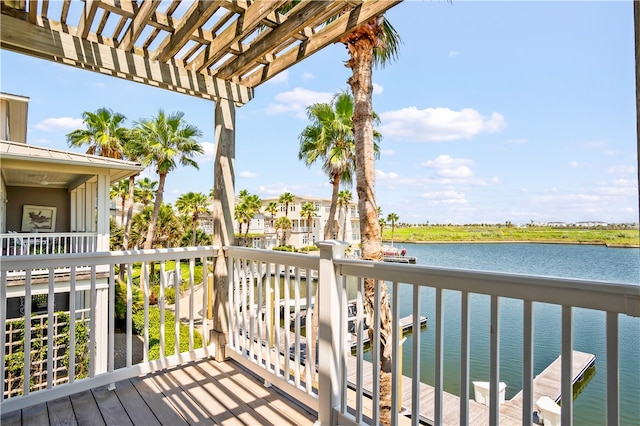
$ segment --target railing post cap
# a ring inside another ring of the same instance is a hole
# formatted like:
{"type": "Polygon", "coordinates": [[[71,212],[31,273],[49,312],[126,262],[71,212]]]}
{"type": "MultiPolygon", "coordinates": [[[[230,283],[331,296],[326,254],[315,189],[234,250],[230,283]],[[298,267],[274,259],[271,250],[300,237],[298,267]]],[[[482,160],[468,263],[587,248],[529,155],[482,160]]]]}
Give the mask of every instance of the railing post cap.
{"type": "Polygon", "coordinates": [[[336,258],[340,258],[344,257],[346,250],[350,243],[343,241],[337,240],[331,239],[333,240],[327,240],[316,242],[316,246],[320,249],[321,253],[321,257],[323,257],[322,253],[331,253],[330,257],[336,258]]]}

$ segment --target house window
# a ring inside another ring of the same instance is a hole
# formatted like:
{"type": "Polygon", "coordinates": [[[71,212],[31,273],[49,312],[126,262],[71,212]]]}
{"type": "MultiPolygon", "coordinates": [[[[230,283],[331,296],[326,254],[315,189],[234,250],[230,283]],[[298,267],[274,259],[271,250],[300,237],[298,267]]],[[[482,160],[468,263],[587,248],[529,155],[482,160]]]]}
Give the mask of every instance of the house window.
{"type": "Polygon", "coordinates": [[[280,204],[280,212],[285,212],[285,204],[280,204]]]}
{"type": "Polygon", "coordinates": [[[292,212],[296,211],[295,205],[293,204],[291,205],[290,206],[290,211],[292,212]]]}

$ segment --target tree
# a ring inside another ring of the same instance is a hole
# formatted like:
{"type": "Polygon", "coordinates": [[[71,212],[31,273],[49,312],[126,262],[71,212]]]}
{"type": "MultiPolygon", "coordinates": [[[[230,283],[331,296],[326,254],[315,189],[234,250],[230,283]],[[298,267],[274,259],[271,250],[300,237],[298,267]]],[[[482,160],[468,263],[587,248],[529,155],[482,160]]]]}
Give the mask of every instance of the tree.
{"type": "Polygon", "coordinates": [[[200,214],[209,214],[210,212],[208,208],[208,198],[204,193],[200,192],[196,193],[192,192],[181,195],[176,201],[176,208],[182,215],[190,216],[191,222],[192,236],[191,245],[196,246],[196,231],[198,219],[200,214]]]}
{"type": "Polygon", "coordinates": [[[353,99],[348,93],[343,92],[334,96],[332,103],[317,103],[307,107],[307,116],[311,122],[302,132],[299,136],[300,144],[298,158],[309,167],[318,161],[322,161],[322,169],[328,175],[332,188],[332,193],[330,209],[326,227],[324,231],[324,240],[333,238],[337,203],[339,188],[341,184],[351,185],[354,166],[354,144],[352,127],[353,105],[353,99]]]}
{"type": "Polygon", "coordinates": [[[343,210],[343,236],[342,240],[346,242],[347,218],[347,214],[349,205],[352,201],[352,193],[348,190],[341,190],[338,195],[338,204],[343,210]]]}
{"type": "Polygon", "coordinates": [[[145,166],[153,166],[159,177],[159,181],[154,204],[154,208],[144,245],[145,249],[152,248],[155,235],[158,217],[163,200],[164,186],[168,173],[176,169],[177,165],[190,166],[199,169],[197,162],[193,160],[194,156],[204,153],[204,148],[194,139],[201,136],[201,130],[183,121],[184,112],[177,112],[167,115],[161,109],[157,116],[149,120],[143,119],[138,122],[135,131],[137,136],[136,140],[139,145],[140,159],[145,166]]]}
{"type": "Polygon", "coordinates": [[[241,236],[242,240],[242,245],[246,245],[248,240],[248,235],[251,221],[260,210],[262,202],[258,195],[251,194],[246,190],[242,190],[239,194],[240,199],[238,204],[236,204],[234,213],[235,217],[239,224],[239,235],[241,236]],[[242,222],[247,224],[244,237],[242,238],[242,222]]]}
{"type": "Polygon", "coordinates": [[[112,199],[116,198],[121,200],[121,225],[124,225],[125,215],[125,203],[128,198],[129,194],[129,180],[125,180],[123,179],[111,185],[110,192],[110,198],[112,199]]]}
{"type": "Polygon", "coordinates": [[[391,245],[393,246],[394,233],[395,227],[396,222],[399,220],[399,216],[395,213],[390,213],[387,217],[387,221],[391,223],[392,232],[391,237],[391,245]]]}
{"type": "Polygon", "coordinates": [[[265,208],[265,212],[270,214],[272,227],[273,226],[275,225],[274,220],[278,210],[278,203],[274,201],[270,201],[265,208]]]}
{"type": "MultiPolygon", "coordinates": [[[[348,48],[350,59],[344,64],[353,71],[348,81],[354,100],[353,126],[356,154],[356,181],[362,252],[362,259],[382,261],[381,238],[375,195],[374,136],[374,117],[372,101],[372,72],[374,64],[381,67],[394,60],[397,56],[400,39],[399,35],[389,22],[381,15],[358,27],[340,40],[348,48]]],[[[379,308],[373,306],[375,281],[371,279],[365,279],[365,308],[370,320],[375,308],[378,314],[381,340],[380,347],[380,367],[381,377],[380,402],[381,421],[385,426],[391,423],[391,415],[392,321],[388,296],[385,284],[380,287],[380,296],[381,304],[379,308]]],[[[373,326],[369,330],[372,337],[373,326]]]]}
{"type": "Polygon", "coordinates": [[[136,183],[135,197],[137,201],[141,203],[145,206],[149,205],[155,196],[158,181],[153,181],[148,177],[138,180],[136,183]]]}
{"type": "Polygon", "coordinates": [[[93,112],[83,112],[83,119],[86,129],[76,129],[66,135],[69,146],[74,147],[89,146],[86,152],[88,154],[111,158],[120,159],[124,158],[124,145],[128,141],[130,134],[130,130],[122,125],[127,118],[119,113],[115,113],[111,110],[106,108],[101,108],[93,112]]]}
{"type": "Polygon", "coordinates": [[[313,218],[316,216],[316,212],[317,210],[314,204],[310,202],[306,202],[301,208],[300,216],[307,219],[307,246],[311,246],[311,240],[310,236],[313,218]]]}
{"type": "Polygon", "coordinates": [[[279,198],[279,203],[284,204],[285,206],[285,217],[288,217],[289,205],[295,201],[295,199],[294,195],[288,192],[284,192],[286,193],[281,194],[279,198]]]}
{"type": "Polygon", "coordinates": [[[284,216],[277,219],[275,225],[276,230],[280,229],[282,232],[282,236],[280,245],[286,245],[287,241],[287,231],[292,228],[291,227],[291,221],[288,217],[284,216]]]}

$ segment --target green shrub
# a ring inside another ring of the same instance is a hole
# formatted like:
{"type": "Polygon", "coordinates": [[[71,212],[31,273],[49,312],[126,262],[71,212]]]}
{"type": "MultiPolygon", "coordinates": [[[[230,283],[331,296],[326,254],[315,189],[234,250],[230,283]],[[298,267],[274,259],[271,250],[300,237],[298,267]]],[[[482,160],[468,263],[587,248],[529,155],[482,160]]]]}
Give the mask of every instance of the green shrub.
{"type": "MultiPolygon", "coordinates": [[[[116,279],[115,298],[115,318],[119,320],[125,319],[126,315],[127,299],[127,290],[126,283],[116,279]]],[[[144,296],[142,290],[136,285],[132,285],[132,312],[135,313],[144,307],[144,296]]]]}
{"type": "Polygon", "coordinates": [[[282,246],[277,246],[272,248],[272,250],[277,251],[292,252],[296,252],[296,248],[290,245],[280,245],[282,246]]]}
{"type": "MultiPolygon", "coordinates": [[[[154,306],[149,308],[149,360],[160,359],[160,309],[154,306]]],[[[174,337],[175,315],[170,311],[165,311],[164,315],[165,323],[165,356],[170,356],[174,354],[174,349],[175,341],[174,337]]],[[[180,352],[184,352],[189,350],[189,327],[180,323],[180,352]]],[[[144,311],[139,311],[133,317],[133,332],[141,336],[144,332],[144,311]]],[[[194,348],[198,348],[203,346],[201,333],[194,329],[194,348]]]]}

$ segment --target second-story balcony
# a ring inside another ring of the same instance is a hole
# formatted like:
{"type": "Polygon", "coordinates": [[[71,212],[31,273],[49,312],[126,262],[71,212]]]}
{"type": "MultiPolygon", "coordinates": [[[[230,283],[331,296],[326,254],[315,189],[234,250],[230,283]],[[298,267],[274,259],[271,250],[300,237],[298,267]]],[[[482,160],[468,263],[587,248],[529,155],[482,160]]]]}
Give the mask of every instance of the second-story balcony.
{"type": "Polygon", "coordinates": [[[596,384],[576,381],[587,376],[595,360],[591,354],[576,350],[572,337],[583,309],[599,312],[605,325],[605,366],[596,367],[605,377],[600,408],[607,424],[627,424],[635,396],[624,394],[629,373],[620,356],[630,343],[620,325],[632,321],[637,330],[640,313],[640,288],[631,285],[391,264],[344,258],[345,244],[321,241],[319,257],[235,247],[211,247],[95,253],[4,256],[0,271],[0,326],[4,329],[0,362],[3,377],[2,424],[23,424],[31,419],[54,424],[57,414],[81,424],[97,416],[107,423],[166,424],[237,421],[254,424],[320,424],[378,424],[385,414],[379,403],[385,386],[390,386],[390,424],[573,424],[575,389],[596,384]],[[556,305],[561,314],[549,322],[562,331],[559,359],[540,372],[532,358],[539,336],[532,329],[542,305],[556,305]],[[522,359],[515,361],[502,358],[501,346],[517,336],[504,336],[502,311],[515,303],[520,306],[522,359]],[[487,328],[488,354],[471,354],[471,300],[487,297],[487,328]],[[512,398],[505,398],[501,375],[504,368],[520,370],[523,389],[512,398]],[[443,347],[453,345],[457,354],[454,369],[459,391],[446,390],[445,378],[452,373],[443,347]],[[432,380],[421,379],[421,359],[433,350],[432,380]],[[487,374],[481,381],[471,380],[471,363],[485,362],[487,374]],[[13,290],[9,272],[21,271],[25,283],[21,295],[13,290]],[[389,341],[391,364],[381,373],[381,341],[389,341]],[[433,347],[421,340],[422,317],[428,316],[427,330],[434,334],[433,347]],[[444,301],[453,298],[458,310],[445,313],[444,301]],[[459,334],[448,332],[452,321],[460,324],[459,334]],[[409,324],[412,331],[404,335],[395,331],[409,324]],[[66,269],[63,286],[55,270],[66,269]],[[380,308],[388,297],[390,317],[380,308]],[[43,282],[33,271],[47,269],[43,282]],[[226,274],[212,268],[226,265],[226,274]],[[223,333],[225,339],[213,339],[214,333],[223,333]],[[363,308],[371,301],[373,310],[363,308]]]}

